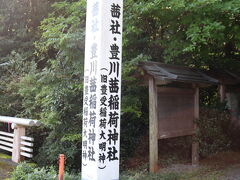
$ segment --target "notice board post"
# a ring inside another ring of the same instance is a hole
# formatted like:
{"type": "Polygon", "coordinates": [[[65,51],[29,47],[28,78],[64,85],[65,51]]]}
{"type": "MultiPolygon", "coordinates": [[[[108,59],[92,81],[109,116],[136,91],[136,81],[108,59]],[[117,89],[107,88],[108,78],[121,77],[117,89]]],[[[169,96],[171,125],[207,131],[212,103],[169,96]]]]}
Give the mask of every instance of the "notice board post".
{"type": "Polygon", "coordinates": [[[149,79],[149,158],[150,172],[154,172],[154,173],[158,171],[158,122],[157,107],[158,109],[157,100],[157,88],[155,83],[155,79],[152,77],[150,78],[149,79]]]}

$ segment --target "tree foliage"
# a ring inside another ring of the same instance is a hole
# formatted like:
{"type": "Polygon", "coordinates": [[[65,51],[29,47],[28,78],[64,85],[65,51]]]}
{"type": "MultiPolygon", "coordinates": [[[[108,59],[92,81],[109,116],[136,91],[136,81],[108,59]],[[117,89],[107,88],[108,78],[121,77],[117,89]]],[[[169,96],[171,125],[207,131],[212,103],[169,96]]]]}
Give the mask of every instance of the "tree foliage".
{"type": "Polygon", "coordinates": [[[210,68],[214,68],[226,67],[233,68],[233,64],[239,64],[239,50],[240,46],[239,42],[240,38],[239,23],[240,2],[236,0],[179,0],[173,0],[167,1],[163,0],[145,1],[137,1],[131,0],[126,2],[126,10],[128,14],[125,19],[126,26],[125,27],[125,47],[131,50],[130,56],[144,52],[146,54],[151,55],[154,60],[158,61],[182,64],[191,65],[202,67],[206,66],[210,68]]]}

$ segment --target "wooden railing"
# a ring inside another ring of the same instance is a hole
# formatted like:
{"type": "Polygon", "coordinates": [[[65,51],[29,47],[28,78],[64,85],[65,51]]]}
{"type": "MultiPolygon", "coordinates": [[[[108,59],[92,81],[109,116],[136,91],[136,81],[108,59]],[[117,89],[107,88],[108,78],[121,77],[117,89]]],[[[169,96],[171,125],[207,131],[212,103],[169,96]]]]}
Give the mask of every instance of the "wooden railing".
{"type": "Polygon", "coordinates": [[[34,138],[25,136],[25,129],[26,127],[35,126],[39,126],[40,122],[36,120],[27,119],[11,117],[4,116],[0,116],[0,122],[7,123],[12,123],[12,127],[15,131],[12,133],[0,131],[0,149],[7,151],[12,153],[12,161],[18,163],[22,160],[25,158],[23,157],[31,158],[33,157],[32,152],[33,154],[33,146],[34,138]]]}
{"type": "Polygon", "coordinates": [[[13,139],[14,135],[13,133],[9,133],[1,131],[0,132],[0,149],[6,150],[7,151],[12,152],[13,146],[13,139]]]}

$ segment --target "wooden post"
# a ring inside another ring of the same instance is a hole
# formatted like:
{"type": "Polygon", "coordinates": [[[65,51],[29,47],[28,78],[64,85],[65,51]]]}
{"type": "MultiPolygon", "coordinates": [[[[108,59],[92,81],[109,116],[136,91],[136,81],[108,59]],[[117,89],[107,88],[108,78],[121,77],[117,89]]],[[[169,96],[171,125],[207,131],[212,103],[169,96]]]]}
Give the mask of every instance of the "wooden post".
{"type": "Polygon", "coordinates": [[[22,160],[21,157],[20,152],[22,151],[20,150],[21,144],[21,136],[25,136],[25,128],[24,126],[16,125],[16,126],[14,130],[13,148],[12,155],[12,161],[18,163],[22,160]]]}
{"type": "Polygon", "coordinates": [[[157,91],[155,81],[153,77],[152,77],[150,78],[149,79],[149,156],[150,172],[155,173],[158,171],[158,124],[157,105],[157,91]]]}
{"type": "Polygon", "coordinates": [[[65,159],[64,154],[60,154],[59,157],[59,178],[57,179],[62,180],[64,179],[64,163],[65,159]]]}
{"type": "Polygon", "coordinates": [[[226,96],[226,92],[225,89],[226,89],[224,85],[222,83],[219,88],[220,97],[220,101],[223,102],[224,102],[226,96]]]}
{"type": "MultiPolygon", "coordinates": [[[[199,165],[199,155],[198,151],[199,147],[199,143],[197,142],[196,141],[196,137],[194,134],[193,138],[192,147],[192,165],[199,165]]],[[[194,104],[194,118],[195,120],[199,118],[199,88],[195,86],[194,104]]],[[[197,124],[196,126],[196,122],[194,126],[195,131],[196,133],[197,124]]]]}

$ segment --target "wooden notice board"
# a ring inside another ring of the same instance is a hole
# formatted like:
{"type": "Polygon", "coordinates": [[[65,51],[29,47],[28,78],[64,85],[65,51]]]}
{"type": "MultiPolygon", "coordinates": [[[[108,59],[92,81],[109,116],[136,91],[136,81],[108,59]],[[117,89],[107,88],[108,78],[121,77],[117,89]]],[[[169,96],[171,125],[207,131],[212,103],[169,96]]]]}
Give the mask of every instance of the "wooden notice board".
{"type": "Polygon", "coordinates": [[[194,99],[195,91],[194,89],[172,88],[162,87],[157,89],[158,99],[158,138],[161,139],[189,135],[193,135],[195,131],[194,128],[194,106],[195,104],[194,99]]]}

